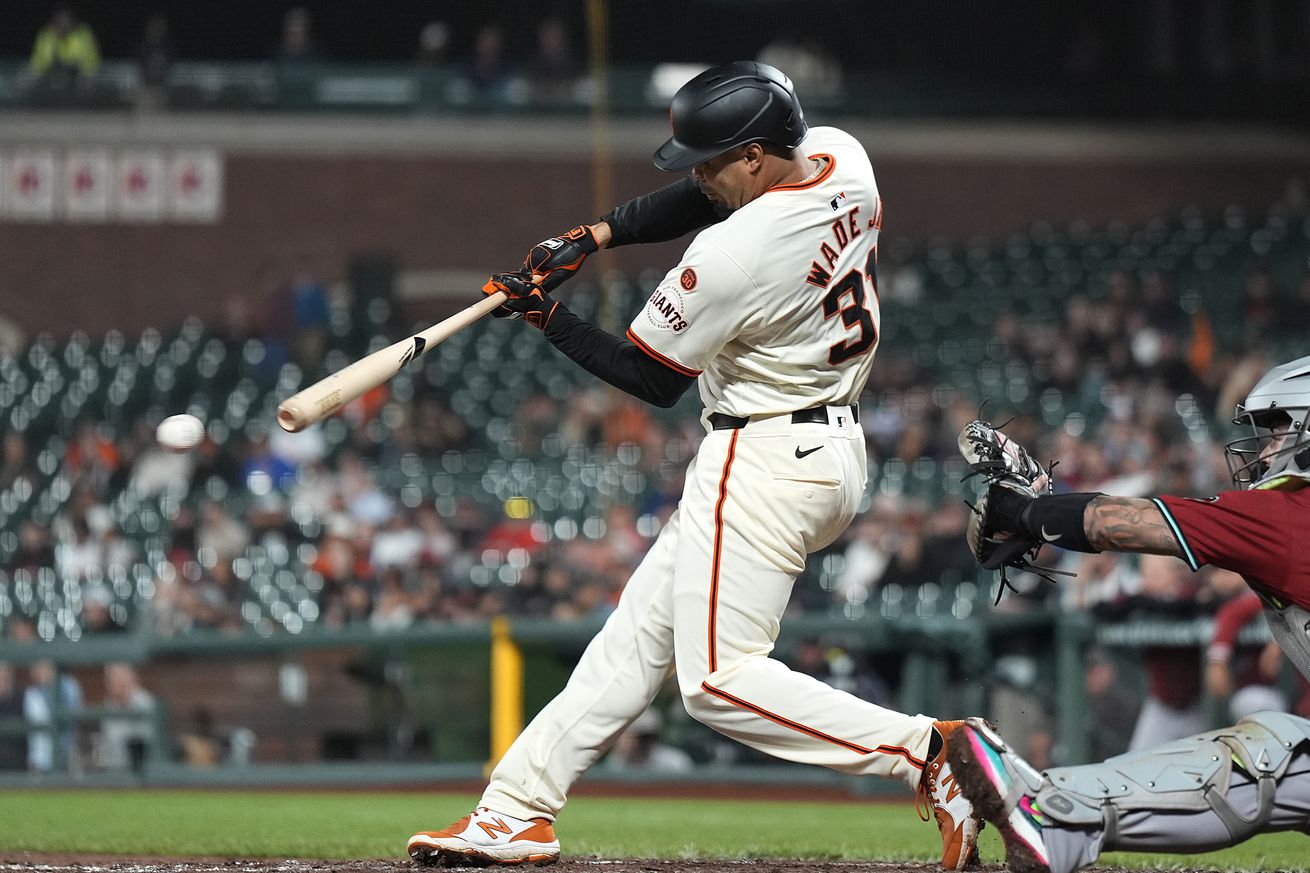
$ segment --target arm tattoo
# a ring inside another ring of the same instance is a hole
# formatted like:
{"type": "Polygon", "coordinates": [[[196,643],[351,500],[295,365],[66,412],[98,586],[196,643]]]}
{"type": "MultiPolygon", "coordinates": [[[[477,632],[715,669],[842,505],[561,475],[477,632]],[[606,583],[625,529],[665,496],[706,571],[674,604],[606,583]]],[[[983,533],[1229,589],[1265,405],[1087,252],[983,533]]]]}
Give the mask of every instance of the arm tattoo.
{"type": "Polygon", "coordinates": [[[1177,540],[1158,509],[1150,500],[1099,495],[1089,503],[1084,513],[1084,528],[1090,542],[1097,550],[1156,554],[1183,557],[1183,552],[1177,540]]]}

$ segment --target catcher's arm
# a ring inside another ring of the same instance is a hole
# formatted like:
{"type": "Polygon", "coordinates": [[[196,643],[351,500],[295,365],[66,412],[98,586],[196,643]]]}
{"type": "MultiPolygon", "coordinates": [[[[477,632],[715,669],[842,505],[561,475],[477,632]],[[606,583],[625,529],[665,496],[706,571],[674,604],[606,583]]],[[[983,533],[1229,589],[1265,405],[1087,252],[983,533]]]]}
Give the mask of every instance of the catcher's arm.
{"type": "MultiPolygon", "coordinates": [[[[1112,551],[1157,554],[1183,558],[1184,553],[1174,533],[1155,504],[1148,499],[1119,497],[1097,493],[1086,506],[1083,516],[1083,528],[1089,544],[1097,551],[1112,551]]],[[[1031,515],[1039,520],[1043,513],[1043,507],[1035,506],[1031,515]]]]}

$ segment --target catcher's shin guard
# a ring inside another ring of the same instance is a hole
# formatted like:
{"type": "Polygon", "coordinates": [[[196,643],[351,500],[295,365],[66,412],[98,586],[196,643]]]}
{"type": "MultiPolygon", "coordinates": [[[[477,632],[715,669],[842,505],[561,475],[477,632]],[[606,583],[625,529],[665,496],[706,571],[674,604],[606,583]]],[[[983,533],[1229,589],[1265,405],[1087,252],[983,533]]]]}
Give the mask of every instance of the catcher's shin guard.
{"type": "Polygon", "coordinates": [[[1058,826],[1103,828],[1105,835],[1103,849],[1117,848],[1121,814],[1133,811],[1176,813],[1212,811],[1223,823],[1235,844],[1262,830],[1273,813],[1276,788],[1298,749],[1310,741],[1310,721],[1284,713],[1262,712],[1242,719],[1237,725],[1193,736],[1149,749],[1123,754],[1098,764],[1054,768],[1044,771],[1038,789],[1026,788],[1045,818],[1058,826]],[[1239,768],[1257,782],[1257,808],[1253,817],[1242,817],[1225,799],[1233,783],[1234,768],[1239,768]]]}

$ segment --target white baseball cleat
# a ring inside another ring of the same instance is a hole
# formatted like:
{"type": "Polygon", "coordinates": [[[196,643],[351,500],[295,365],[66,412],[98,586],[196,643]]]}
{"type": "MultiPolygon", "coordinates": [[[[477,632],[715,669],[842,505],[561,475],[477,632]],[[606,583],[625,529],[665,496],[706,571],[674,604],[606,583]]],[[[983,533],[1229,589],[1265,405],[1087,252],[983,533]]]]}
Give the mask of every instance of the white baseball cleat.
{"type": "MultiPolygon", "coordinates": [[[[947,757],[951,744],[957,740],[959,729],[965,725],[965,721],[935,721],[933,727],[942,738],[943,744],[937,755],[925,765],[917,796],[931,812],[937,823],[942,837],[942,865],[945,870],[956,871],[978,865],[977,844],[982,823],[969,800],[961,791],[947,757]]],[[[927,809],[919,814],[928,821],[927,809]]]]}
{"type": "Polygon", "coordinates": [[[1015,873],[1052,873],[1050,857],[1042,836],[1043,816],[1027,791],[1041,784],[1042,776],[1008,747],[1003,740],[980,719],[969,719],[956,735],[950,758],[961,788],[985,818],[997,827],[1004,841],[1009,869],[1015,873]]]}
{"type": "Polygon", "coordinates": [[[480,807],[443,830],[416,833],[408,841],[407,852],[416,863],[431,866],[474,866],[531,864],[542,865],[559,861],[560,847],[551,822],[543,818],[524,820],[480,807]]]}

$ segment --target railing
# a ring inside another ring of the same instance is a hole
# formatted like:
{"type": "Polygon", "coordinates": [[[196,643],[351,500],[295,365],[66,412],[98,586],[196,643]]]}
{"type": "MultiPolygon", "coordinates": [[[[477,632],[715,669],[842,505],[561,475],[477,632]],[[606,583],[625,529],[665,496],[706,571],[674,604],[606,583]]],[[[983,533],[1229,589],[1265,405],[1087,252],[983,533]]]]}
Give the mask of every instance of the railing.
{"type": "MultiPolygon", "coordinates": [[[[142,104],[180,109],[318,111],[362,111],[392,113],[576,113],[589,111],[602,90],[585,75],[543,87],[526,74],[509,74],[490,88],[477,88],[456,65],[430,67],[401,64],[335,64],[185,61],[174,64],[162,89],[144,91],[135,62],[107,60],[91,80],[67,90],[43,87],[22,58],[0,61],[0,107],[128,108],[147,94],[142,104]]],[[[1305,122],[1298,108],[1310,100],[1310,84],[1305,81],[1257,82],[1218,87],[1210,83],[1182,84],[1148,81],[1130,88],[1057,80],[989,83],[955,72],[874,73],[849,69],[839,83],[801,87],[809,114],[873,115],[879,118],[937,116],[941,117],[1132,118],[1213,119],[1305,122]]],[[[622,113],[662,113],[675,87],[699,69],[669,70],[661,66],[620,66],[609,69],[605,92],[609,112],[622,113]]]]}
{"type": "MultiPolygon", "coordinates": [[[[95,664],[126,660],[142,665],[159,678],[188,664],[207,671],[240,670],[292,671],[303,690],[307,670],[317,684],[345,681],[330,667],[315,666],[314,653],[350,653],[350,665],[372,665],[386,702],[375,702],[361,720],[387,722],[378,728],[388,739],[370,761],[326,761],[313,755],[243,767],[195,770],[171,760],[170,730],[176,731],[176,709],[160,695],[158,712],[136,714],[105,708],[55,712],[50,722],[35,724],[12,718],[0,721],[0,737],[93,728],[103,717],[152,719],[156,733],[138,767],[127,773],[67,772],[68,760],[61,751],[57,771],[34,777],[47,784],[137,781],[152,784],[242,784],[467,780],[479,778],[488,759],[495,760],[529,715],[557,692],[578,654],[600,626],[600,620],[565,623],[536,619],[499,619],[489,624],[417,628],[384,634],[365,630],[325,630],[269,637],[195,633],[179,638],[108,636],[39,644],[0,643],[0,662],[22,664],[49,658],[75,673],[95,664]],[[397,735],[429,730],[433,754],[397,746],[397,735]]],[[[986,713],[991,690],[1002,680],[995,668],[998,652],[1014,639],[1033,641],[1033,656],[1047,672],[1061,761],[1078,762],[1088,759],[1088,718],[1082,687],[1088,645],[1130,650],[1149,645],[1197,648],[1199,668],[1211,621],[1141,621],[1098,626],[1088,616],[997,612],[960,620],[950,616],[843,619],[803,615],[788,618],[778,648],[785,658],[798,640],[813,637],[871,658],[898,659],[900,668],[893,705],[904,712],[986,713]]],[[[301,690],[283,698],[227,702],[270,718],[275,734],[285,730],[287,748],[302,748],[315,737],[317,711],[301,690]]],[[[838,775],[783,765],[715,768],[716,780],[842,785],[859,794],[880,789],[838,775]]],[[[1270,638],[1263,623],[1246,628],[1241,641],[1254,645],[1270,638]]],[[[0,782],[22,782],[27,777],[7,773],[0,782]]]]}

